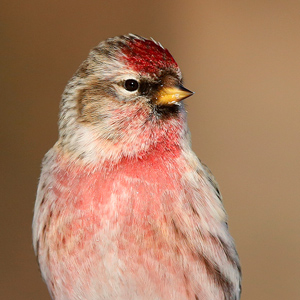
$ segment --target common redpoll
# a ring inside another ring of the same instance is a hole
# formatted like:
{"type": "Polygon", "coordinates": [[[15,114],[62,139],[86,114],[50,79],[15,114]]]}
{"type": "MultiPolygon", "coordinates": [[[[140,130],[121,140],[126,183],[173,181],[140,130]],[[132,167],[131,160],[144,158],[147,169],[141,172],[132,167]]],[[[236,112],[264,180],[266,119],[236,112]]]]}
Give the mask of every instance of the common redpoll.
{"type": "Polygon", "coordinates": [[[201,163],[191,149],[189,132],[186,121],[186,112],[182,100],[193,93],[182,86],[182,76],[177,64],[169,52],[160,43],[131,34],[105,40],[94,48],[67,85],[62,97],[59,124],[59,140],[44,158],[35,207],[33,223],[33,242],[41,271],[53,300],[98,300],[102,299],[137,300],[201,300],[240,300],[240,266],[234,243],[228,231],[226,216],[217,184],[207,167],[201,163]]]}

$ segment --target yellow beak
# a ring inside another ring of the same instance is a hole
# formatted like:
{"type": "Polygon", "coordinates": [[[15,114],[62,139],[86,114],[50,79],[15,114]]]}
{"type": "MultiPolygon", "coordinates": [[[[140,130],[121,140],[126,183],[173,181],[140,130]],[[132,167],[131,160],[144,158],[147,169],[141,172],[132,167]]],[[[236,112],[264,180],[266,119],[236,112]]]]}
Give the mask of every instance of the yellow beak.
{"type": "Polygon", "coordinates": [[[178,86],[166,87],[162,87],[158,92],[156,99],[156,104],[159,105],[171,105],[184,99],[194,94],[195,93],[191,91],[180,85],[178,86]]]}

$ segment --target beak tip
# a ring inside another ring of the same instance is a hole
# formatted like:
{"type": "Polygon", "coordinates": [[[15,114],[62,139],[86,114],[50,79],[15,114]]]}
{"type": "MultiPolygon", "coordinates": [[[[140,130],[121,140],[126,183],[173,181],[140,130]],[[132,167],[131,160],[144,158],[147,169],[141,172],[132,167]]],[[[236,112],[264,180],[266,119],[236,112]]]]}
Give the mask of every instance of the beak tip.
{"type": "Polygon", "coordinates": [[[195,94],[196,93],[186,88],[182,85],[181,85],[177,87],[185,94],[185,98],[184,96],[181,100],[185,99],[195,94]]]}

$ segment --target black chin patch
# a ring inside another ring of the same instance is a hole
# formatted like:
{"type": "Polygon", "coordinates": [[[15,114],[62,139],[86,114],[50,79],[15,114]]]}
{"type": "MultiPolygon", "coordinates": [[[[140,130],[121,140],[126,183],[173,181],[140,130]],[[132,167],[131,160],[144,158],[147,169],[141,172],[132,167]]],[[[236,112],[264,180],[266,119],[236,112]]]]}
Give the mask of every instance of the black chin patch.
{"type": "Polygon", "coordinates": [[[178,116],[181,109],[181,105],[175,105],[177,104],[169,105],[159,105],[159,106],[154,104],[152,107],[153,113],[158,119],[166,119],[173,118],[178,116]]]}

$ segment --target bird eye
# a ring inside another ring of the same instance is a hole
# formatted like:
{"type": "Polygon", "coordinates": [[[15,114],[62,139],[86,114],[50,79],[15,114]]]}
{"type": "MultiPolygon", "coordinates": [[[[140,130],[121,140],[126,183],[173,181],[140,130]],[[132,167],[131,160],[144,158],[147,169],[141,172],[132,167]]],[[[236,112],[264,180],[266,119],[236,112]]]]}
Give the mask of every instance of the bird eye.
{"type": "Polygon", "coordinates": [[[138,81],[137,81],[133,79],[129,79],[125,81],[124,84],[124,88],[128,91],[132,92],[137,90],[139,86],[139,85],[138,81]]]}

